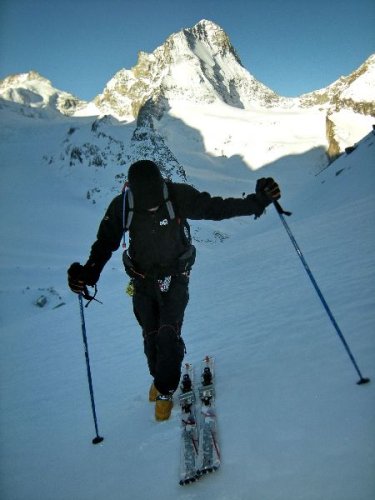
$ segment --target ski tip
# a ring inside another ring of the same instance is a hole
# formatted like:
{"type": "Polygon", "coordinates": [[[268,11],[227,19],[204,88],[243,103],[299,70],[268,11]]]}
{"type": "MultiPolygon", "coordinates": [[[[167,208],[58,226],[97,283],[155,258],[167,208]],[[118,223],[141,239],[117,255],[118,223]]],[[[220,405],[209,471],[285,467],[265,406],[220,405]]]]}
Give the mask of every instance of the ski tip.
{"type": "Polygon", "coordinates": [[[179,483],[182,486],[195,482],[200,478],[197,476],[189,478],[180,480],[179,483]]]}
{"type": "Polygon", "coordinates": [[[212,465],[214,466],[203,468],[205,469],[200,469],[198,472],[198,477],[200,477],[203,475],[209,474],[215,472],[219,469],[219,465],[212,465]]]}

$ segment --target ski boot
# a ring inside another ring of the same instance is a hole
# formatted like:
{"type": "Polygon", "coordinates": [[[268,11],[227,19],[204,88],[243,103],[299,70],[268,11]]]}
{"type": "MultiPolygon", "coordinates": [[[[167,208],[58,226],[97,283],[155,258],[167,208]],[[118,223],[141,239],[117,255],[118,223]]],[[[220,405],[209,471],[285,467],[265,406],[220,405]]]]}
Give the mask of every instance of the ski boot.
{"type": "Polygon", "coordinates": [[[155,412],[155,417],[156,421],[161,421],[168,420],[171,414],[171,413],[173,406],[173,396],[171,395],[164,395],[160,394],[156,397],[155,412]]]}

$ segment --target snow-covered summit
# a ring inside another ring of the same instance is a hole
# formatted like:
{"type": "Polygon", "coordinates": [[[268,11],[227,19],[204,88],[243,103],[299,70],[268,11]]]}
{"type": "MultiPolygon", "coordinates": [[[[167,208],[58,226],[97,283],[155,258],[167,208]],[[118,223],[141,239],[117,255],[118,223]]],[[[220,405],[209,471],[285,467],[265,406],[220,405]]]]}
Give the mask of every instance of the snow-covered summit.
{"type": "Polygon", "coordinates": [[[72,115],[84,103],[71,94],[57,89],[53,87],[51,82],[35,71],[29,72],[15,75],[11,75],[0,81],[0,108],[10,108],[30,117],[50,117],[57,113],[68,115],[72,115]]]}
{"type": "Polygon", "coordinates": [[[220,26],[211,21],[203,19],[194,26],[192,28],[183,30],[186,36],[188,37],[192,35],[196,41],[197,39],[211,47],[213,53],[219,53],[225,56],[228,52],[233,54],[239,63],[242,65],[241,61],[229,39],[228,35],[225,32],[220,26]]]}
{"type": "Polygon", "coordinates": [[[151,99],[155,102],[182,100],[194,103],[211,103],[220,101],[235,107],[244,108],[255,105],[264,106],[279,102],[280,98],[271,90],[256,80],[243,66],[226,33],[217,25],[210,21],[202,20],[193,27],[173,34],[160,46],[151,53],[139,52],[137,64],[130,70],[122,69],[109,81],[104,90],[94,101],[103,114],[114,114],[120,117],[135,117],[144,103],[151,99]]]}
{"type": "Polygon", "coordinates": [[[337,80],[325,88],[300,96],[301,104],[306,106],[317,105],[329,105],[336,111],[343,108],[350,108],[354,111],[360,113],[375,116],[375,54],[372,54],[362,65],[350,74],[346,76],[342,76],[337,80]]]}
{"type": "Polygon", "coordinates": [[[355,71],[351,75],[346,78],[348,84],[341,94],[341,99],[344,101],[351,101],[354,103],[363,103],[364,113],[375,115],[375,54],[373,54],[355,71]]]}

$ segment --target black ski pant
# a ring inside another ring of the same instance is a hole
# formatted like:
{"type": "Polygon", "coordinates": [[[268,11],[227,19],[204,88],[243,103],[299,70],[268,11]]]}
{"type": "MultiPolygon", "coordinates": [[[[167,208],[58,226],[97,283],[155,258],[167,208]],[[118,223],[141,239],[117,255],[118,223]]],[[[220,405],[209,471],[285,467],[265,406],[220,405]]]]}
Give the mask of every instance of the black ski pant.
{"type": "Polygon", "coordinates": [[[172,277],[168,291],[161,292],[157,281],[149,279],[135,278],[134,283],[133,308],[136,317],[142,329],[144,344],[144,350],[147,360],[150,373],[154,379],[154,384],[160,393],[166,395],[172,393],[177,389],[181,374],[181,367],[185,350],[184,342],[181,336],[181,330],[185,311],[189,298],[188,286],[189,280],[188,276],[179,275],[172,277]]]}

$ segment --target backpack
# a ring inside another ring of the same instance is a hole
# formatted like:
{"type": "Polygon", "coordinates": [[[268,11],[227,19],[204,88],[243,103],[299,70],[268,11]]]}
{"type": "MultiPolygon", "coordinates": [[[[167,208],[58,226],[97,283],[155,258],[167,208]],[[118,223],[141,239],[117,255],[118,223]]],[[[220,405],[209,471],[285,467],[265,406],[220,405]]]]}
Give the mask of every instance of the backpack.
{"type": "MultiPolygon", "coordinates": [[[[163,195],[168,214],[170,221],[175,219],[181,228],[181,237],[187,248],[185,252],[178,258],[178,269],[180,273],[189,273],[195,261],[196,253],[195,247],[192,243],[192,239],[190,231],[190,226],[186,219],[182,219],[176,216],[174,208],[169,196],[168,187],[166,181],[163,184],[163,195]]],[[[134,196],[128,184],[126,182],[122,191],[123,195],[123,209],[122,213],[123,231],[123,243],[122,245],[124,249],[123,256],[123,260],[126,272],[133,278],[135,274],[139,276],[139,273],[135,272],[134,266],[128,254],[126,247],[126,234],[129,230],[132,222],[134,211],[134,196]],[[128,202],[128,212],[126,209],[126,202],[128,202]]]]}

